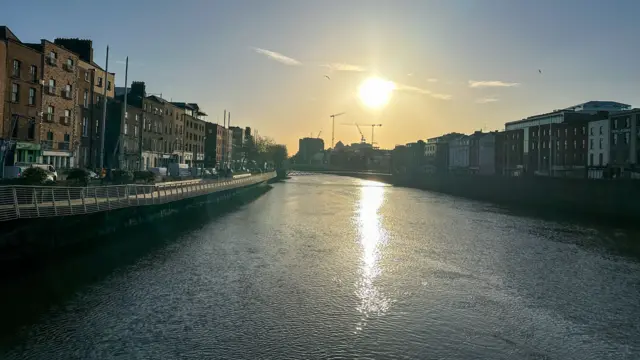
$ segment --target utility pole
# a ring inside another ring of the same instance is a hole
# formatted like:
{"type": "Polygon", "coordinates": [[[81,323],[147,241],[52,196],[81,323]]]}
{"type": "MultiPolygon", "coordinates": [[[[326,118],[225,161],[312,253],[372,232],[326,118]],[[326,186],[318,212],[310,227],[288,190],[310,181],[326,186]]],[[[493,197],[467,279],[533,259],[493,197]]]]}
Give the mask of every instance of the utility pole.
{"type": "MultiPolygon", "coordinates": [[[[128,79],[128,55],[125,62],[125,84],[124,103],[122,113],[122,122],[123,126],[126,126],[127,118],[127,99],[128,93],[127,89],[128,79]]],[[[116,148],[119,152],[118,160],[119,168],[122,168],[123,160],[123,153],[122,149],[124,141],[122,134],[122,129],[118,141],[118,146],[114,148],[114,154],[113,159],[115,157],[116,148]]]]}
{"type": "Polygon", "coordinates": [[[100,169],[104,168],[105,136],[105,129],[107,110],[107,98],[108,76],[108,70],[109,46],[107,46],[106,51],[106,60],[104,81],[103,84],[104,88],[103,95],[103,115],[101,120],[100,153],[100,169]]]}
{"type": "Polygon", "coordinates": [[[227,112],[225,108],[223,116],[223,129],[222,148],[222,157],[221,155],[222,163],[222,169],[226,168],[225,167],[225,147],[227,134],[226,133],[226,126],[227,112]]]}
{"type": "Polygon", "coordinates": [[[230,129],[231,113],[229,110],[228,114],[227,125],[228,129],[224,131],[226,131],[227,138],[226,151],[226,158],[227,156],[226,162],[228,167],[231,168],[231,162],[232,154],[229,150],[229,142],[233,143],[232,135],[230,135],[230,129]]]}

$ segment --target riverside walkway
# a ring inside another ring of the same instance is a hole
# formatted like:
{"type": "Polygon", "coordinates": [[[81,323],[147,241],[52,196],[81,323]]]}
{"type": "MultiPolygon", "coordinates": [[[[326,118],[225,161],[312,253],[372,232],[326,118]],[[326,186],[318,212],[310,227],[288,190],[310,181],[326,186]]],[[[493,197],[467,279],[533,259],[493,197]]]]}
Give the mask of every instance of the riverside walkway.
{"type": "Polygon", "coordinates": [[[231,179],[215,180],[207,180],[201,179],[161,183],[148,185],[138,184],[86,187],[28,186],[0,186],[0,222],[19,219],[77,215],[113,210],[121,208],[162,204],[252,185],[267,181],[275,177],[275,172],[231,179]]]}

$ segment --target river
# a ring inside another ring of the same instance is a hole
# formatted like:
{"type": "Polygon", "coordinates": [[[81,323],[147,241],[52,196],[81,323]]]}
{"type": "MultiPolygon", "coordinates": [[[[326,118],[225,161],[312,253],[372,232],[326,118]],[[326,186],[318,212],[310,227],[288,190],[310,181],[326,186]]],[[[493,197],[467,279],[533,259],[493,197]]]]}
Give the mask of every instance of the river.
{"type": "Polygon", "coordinates": [[[2,305],[17,329],[3,337],[1,359],[316,359],[337,358],[402,359],[640,359],[640,256],[621,245],[639,241],[635,235],[621,230],[527,217],[486,203],[345,177],[317,175],[295,177],[278,185],[254,202],[204,223],[185,225],[160,224],[158,229],[133,233],[110,249],[96,248],[63,266],[52,267],[5,288],[2,305]]]}

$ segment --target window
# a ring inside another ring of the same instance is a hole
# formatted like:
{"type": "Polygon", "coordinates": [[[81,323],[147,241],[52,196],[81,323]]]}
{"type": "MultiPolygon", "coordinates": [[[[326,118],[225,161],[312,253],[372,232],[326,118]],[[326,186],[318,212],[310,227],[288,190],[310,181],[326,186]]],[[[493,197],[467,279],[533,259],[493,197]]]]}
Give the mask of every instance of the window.
{"type": "Polygon", "coordinates": [[[97,119],[95,122],[95,134],[98,135],[99,131],[99,122],[97,119]]]}
{"type": "Polygon", "coordinates": [[[49,56],[50,59],[55,60],[57,59],[57,53],[53,51],[50,51],[49,56]]]}
{"type": "Polygon", "coordinates": [[[599,159],[598,164],[599,166],[603,166],[604,165],[603,162],[603,153],[599,153],[599,159]]]}
{"type": "Polygon", "coordinates": [[[70,116],[70,111],[69,109],[65,109],[64,112],[64,117],[69,118],[70,116]]]}
{"type": "Polygon", "coordinates": [[[84,74],[84,79],[86,82],[90,82],[90,78],[89,74],[90,75],[88,71],[87,70],[84,74]]]}
{"type": "Polygon", "coordinates": [[[98,87],[102,87],[103,85],[103,81],[102,77],[98,77],[97,87],[98,85],[98,87]]]}
{"type": "Polygon", "coordinates": [[[49,86],[55,88],[56,84],[56,80],[54,79],[49,79],[49,86]]]}
{"type": "Polygon", "coordinates": [[[599,129],[599,134],[602,135],[603,135],[603,126],[600,126],[599,129]]]}
{"type": "Polygon", "coordinates": [[[36,89],[34,88],[30,88],[29,91],[29,95],[28,104],[31,105],[35,105],[36,103],[36,89]]]}
{"type": "Polygon", "coordinates": [[[47,113],[49,114],[53,114],[55,113],[55,109],[54,106],[50,105],[48,105],[47,109],[47,113]]]}
{"type": "Polygon", "coordinates": [[[594,140],[592,139],[590,139],[590,149],[593,149],[594,147],[594,140]]]}
{"type": "Polygon", "coordinates": [[[542,144],[542,148],[545,149],[546,149],[546,141],[543,141],[542,144]]]}
{"type": "Polygon", "coordinates": [[[616,129],[617,128],[616,124],[617,126],[617,120],[615,119],[613,119],[611,123],[613,129],[616,129]]]}
{"type": "Polygon", "coordinates": [[[603,140],[601,137],[599,140],[599,149],[603,149],[603,140]]]}
{"type": "Polygon", "coordinates": [[[19,85],[14,83],[12,83],[11,102],[16,103],[20,102],[19,101],[19,85]]]}
{"type": "Polygon", "coordinates": [[[586,135],[586,126],[583,126],[582,129],[582,135],[586,135]]]}
{"type": "Polygon", "coordinates": [[[586,139],[583,139],[582,142],[582,147],[580,148],[585,149],[586,147],[586,139]]]}
{"type": "Polygon", "coordinates": [[[542,133],[544,137],[545,135],[546,137],[546,129],[543,129],[542,133]]]}
{"type": "Polygon", "coordinates": [[[627,132],[626,134],[625,132],[625,144],[629,144],[630,136],[631,135],[627,132]]]}
{"type": "Polygon", "coordinates": [[[96,95],[96,104],[100,105],[99,104],[101,103],[102,97],[100,95],[96,95]]]}
{"type": "Polygon", "coordinates": [[[16,77],[20,77],[20,74],[21,62],[17,60],[13,60],[12,75],[12,76],[16,77]]]}
{"type": "Polygon", "coordinates": [[[32,82],[38,82],[38,77],[39,79],[37,66],[33,65],[31,65],[30,68],[30,78],[32,82]]]}
{"type": "Polygon", "coordinates": [[[88,120],[87,116],[83,116],[82,125],[82,136],[87,137],[88,135],[88,120]]]}
{"type": "Polygon", "coordinates": [[[577,149],[577,140],[574,140],[573,143],[573,149],[577,149]]]}
{"type": "Polygon", "coordinates": [[[626,117],[625,120],[625,128],[628,128],[629,127],[629,123],[630,121],[629,117],[626,117]]]}
{"type": "Polygon", "coordinates": [[[617,145],[617,139],[618,141],[617,136],[617,134],[614,134],[613,137],[613,144],[616,145],[617,145]]]}
{"type": "Polygon", "coordinates": [[[128,133],[128,125],[126,122],[124,125],[124,135],[127,135],[128,133]]]}
{"type": "Polygon", "coordinates": [[[593,166],[594,159],[594,155],[592,152],[589,156],[589,165],[592,166],[593,166]]]}
{"type": "Polygon", "coordinates": [[[66,84],[68,85],[65,85],[65,96],[69,98],[71,98],[71,94],[72,86],[70,84],[66,84]]]}
{"type": "Polygon", "coordinates": [[[577,128],[572,129],[575,131],[573,131],[574,135],[577,135],[577,128]]]}
{"type": "Polygon", "coordinates": [[[593,137],[594,133],[594,128],[592,127],[590,127],[590,135],[592,135],[593,137]]]}
{"type": "Polygon", "coordinates": [[[28,135],[27,133],[28,139],[34,139],[35,137],[35,132],[36,122],[35,118],[31,118],[30,120],[29,118],[28,129],[28,135]]]}
{"type": "Polygon", "coordinates": [[[70,135],[66,133],[64,135],[64,142],[69,142],[70,140],[70,135]]]}
{"type": "MultiPolygon", "coordinates": [[[[137,136],[138,136],[138,125],[134,125],[134,135],[137,136]]],[[[137,118],[137,115],[136,116],[137,118]]]]}
{"type": "Polygon", "coordinates": [[[107,81],[107,90],[111,90],[111,81],[107,81]]]}
{"type": "Polygon", "coordinates": [[[85,90],[83,96],[83,104],[84,108],[88,108],[89,102],[88,104],[89,98],[88,100],[89,94],[88,90],[85,90]]]}
{"type": "Polygon", "coordinates": [[[54,136],[53,132],[49,131],[47,134],[47,139],[48,141],[52,141],[54,140],[54,136]]]}
{"type": "Polygon", "coordinates": [[[564,132],[565,137],[568,136],[568,129],[566,128],[565,127],[564,132]]]}

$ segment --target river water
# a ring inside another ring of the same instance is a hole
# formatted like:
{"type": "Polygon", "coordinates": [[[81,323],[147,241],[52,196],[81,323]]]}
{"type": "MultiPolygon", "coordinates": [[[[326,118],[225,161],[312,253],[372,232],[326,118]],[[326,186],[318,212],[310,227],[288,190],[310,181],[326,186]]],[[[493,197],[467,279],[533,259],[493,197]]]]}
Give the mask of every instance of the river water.
{"type": "Polygon", "coordinates": [[[62,268],[52,268],[3,294],[11,300],[13,317],[30,319],[4,338],[0,359],[312,359],[338,358],[405,359],[640,359],[640,259],[621,245],[640,240],[625,231],[527,217],[488,204],[413,189],[397,188],[375,182],[343,177],[317,175],[296,177],[278,185],[255,201],[223,216],[185,227],[163,223],[161,231],[138,232],[118,241],[117,249],[96,249],[62,268]]]}

